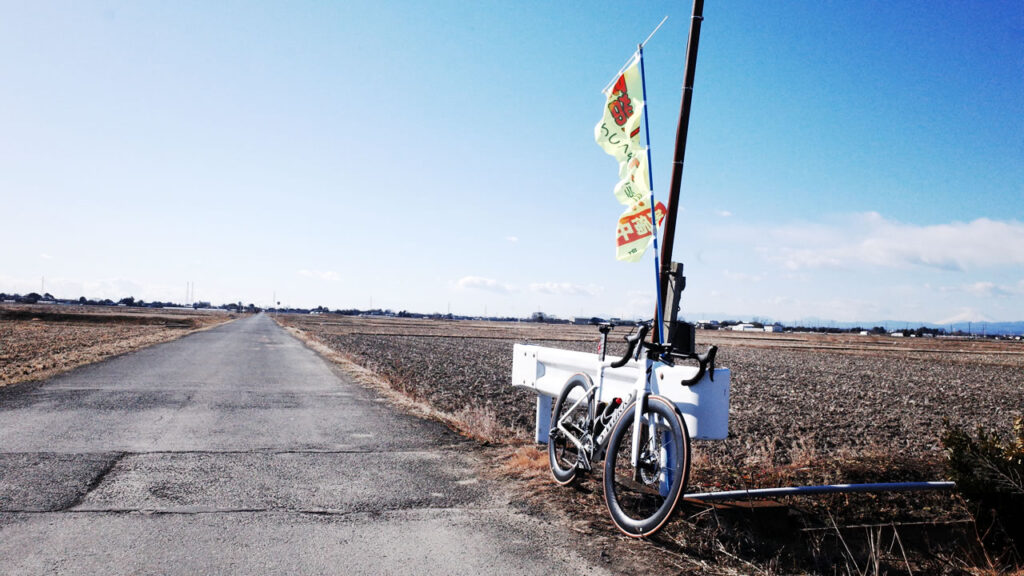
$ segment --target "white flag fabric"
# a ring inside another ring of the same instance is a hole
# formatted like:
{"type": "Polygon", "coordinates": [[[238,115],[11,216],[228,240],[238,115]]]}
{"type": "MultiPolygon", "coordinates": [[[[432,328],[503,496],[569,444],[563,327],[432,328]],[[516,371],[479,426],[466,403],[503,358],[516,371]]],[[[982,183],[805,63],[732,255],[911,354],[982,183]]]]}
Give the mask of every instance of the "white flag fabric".
{"type": "Polygon", "coordinates": [[[641,201],[645,200],[650,194],[650,186],[648,176],[647,149],[638,149],[626,164],[625,177],[615,186],[614,193],[620,203],[630,207],[641,201]]]}
{"type": "Polygon", "coordinates": [[[605,93],[606,101],[601,121],[595,126],[595,140],[607,153],[615,157],[620,167],[620,179],[625,178],[627,164],[640,149],[640,124],[643,106],[642,81],[639,69],[639,53],[605,93]]]}
{"type": "MultiPolygon", "coordinates": [[[[640,260],[654,239],[651,212],[648,201],[641,201],[631,208],[627,208],[618,221],[616,235],[616,258],[623,261],[636,262],[640,260]]],[[[660,226],[666,213],[666,207],[659,201],[655,207],[658,225],[660,226]]]]}

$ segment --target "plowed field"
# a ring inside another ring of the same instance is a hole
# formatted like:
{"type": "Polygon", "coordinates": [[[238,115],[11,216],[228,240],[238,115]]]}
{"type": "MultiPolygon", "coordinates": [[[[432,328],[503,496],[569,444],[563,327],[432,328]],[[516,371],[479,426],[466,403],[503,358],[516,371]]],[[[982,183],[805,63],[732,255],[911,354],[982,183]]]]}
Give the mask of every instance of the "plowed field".
{"type": "MultiPolygon", "coordinates": [[[[1007,432],[1024,405],[1024,342],[901,338],[882,336],[798,334],[762,334],[698,331],[698,346],[719,345],[718,366],[730,368],[732,381],[729,440],[699,443],[697,448],[718,459],[768,457],[777,464],[785,464],[809,454],[873,455],[880,450],[899,458],[940,462],[939,439],[945,420],[972,430],[978,425],[1007,432]]],[[[533,425],[534,395],[510,386],[513,343],[520,342],[594,352],[599,336],[593,327],[523,323],[460,322],[327,316],[280,316],[282,322],[307,331],[328,346],[343,353],[441,409],[456,412],[466,406],[490,407],[502,423],[530,434],[533,425]]],[[[618,327],[609,340],[618,344],[627,329],[618,327]]]]}

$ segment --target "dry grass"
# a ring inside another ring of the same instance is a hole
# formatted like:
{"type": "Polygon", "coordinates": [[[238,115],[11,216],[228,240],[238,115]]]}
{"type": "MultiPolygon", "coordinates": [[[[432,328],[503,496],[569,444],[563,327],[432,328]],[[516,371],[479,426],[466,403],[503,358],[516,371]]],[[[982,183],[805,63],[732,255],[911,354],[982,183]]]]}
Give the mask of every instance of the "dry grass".
{"type": "Polygon", "coordinates": [[[210,328],[236,317],[225,313],[180,310],[156,312],[150,311],[127,311],[123,308],[76,306],[58,306],[0,305],[0,387],[27,381],[46,379],[87,364],[156,344],[166,342],[196,331],[210,328]]]}
{"type": "Polygon", "coordinates": [[[405,382],[385,378],[358,364],[345,354],[329,347],[309,333],[293,327],[286,327],[287,331],[324,357],[336,364],[359,383],[377,391],[393,405],[410,414],[440,422],[467,437],[486,445],[506,443],[521,436],[516,430],[500,423],[493,409],[467,406],[456,412],[439,409],[427,402],[405,382]]]}
{"type": "Polygon", "coordinates": [[[535,444],[517,446],[503,447],[499,453],[500,463],[497,471],[504,476],[518,479],[526,483],[527,493],[537,493],[538,489],[548,489],[551,485],[551,475],[549,466],[547,450],[535,444]]]}

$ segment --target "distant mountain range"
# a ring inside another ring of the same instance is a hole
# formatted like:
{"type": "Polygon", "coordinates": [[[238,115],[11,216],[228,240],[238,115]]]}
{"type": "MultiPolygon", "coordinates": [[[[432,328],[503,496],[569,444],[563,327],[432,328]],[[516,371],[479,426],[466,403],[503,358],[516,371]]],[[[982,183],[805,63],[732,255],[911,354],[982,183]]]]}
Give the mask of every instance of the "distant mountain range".
{"type": "MultiPolygon", "coordinates": [[[[778,321],[785,326],[826,327],[842,329],[848,329],[860,327],[868,330],[879,325],[889,331],[923,327],[931,329],[941,329],[947,332],[960,332],[981,335],[1024,335],[1024,321],[1001,322],[997,321],[968,322],[966,321],[940,324],[925,322],[887,320],[883,321],[841,322],[814,317],[810,317],[791,321],[778,321]]],[[[733,320],[752,321],[771,324],[777,321],[773,318],[760,316],[742,317],[730,314],[700,314],[699,318],[695,315],[688,315],[686,320],[733,320]]]]}
{"type": "MultiPolygon", "coordinates": [[[[873,323],[872,326],[883,326],[888,330],[895,330],[903,328],[916,328],[921,326],[934,329],[943,329],[949,332],[961,332],[973,334],[998,335],[1019,335],[1024,334],[1024,321],[1010,322],[959,322],[947,324],[921,323],[889,321],[878,323],[873,323]]],[[[859,324],[850,324],[851,328],[859,324]]]]}

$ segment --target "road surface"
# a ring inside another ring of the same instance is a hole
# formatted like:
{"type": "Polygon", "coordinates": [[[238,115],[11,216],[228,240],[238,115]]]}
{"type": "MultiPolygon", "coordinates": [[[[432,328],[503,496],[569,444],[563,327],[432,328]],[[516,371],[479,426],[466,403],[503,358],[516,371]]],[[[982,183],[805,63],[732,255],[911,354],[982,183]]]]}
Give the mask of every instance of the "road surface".
{"type": "Polygon", "coordinates": [[[0,574],[603,574],[605,569],[578,556],[562,530],[510,510],[480,474],[481,467],[491,465],[467,442],[440,425],[398,413],[370,391],[355,384],[265,316],[258,315],[90,366],[46,381],[0,389],[0,574]]]}

